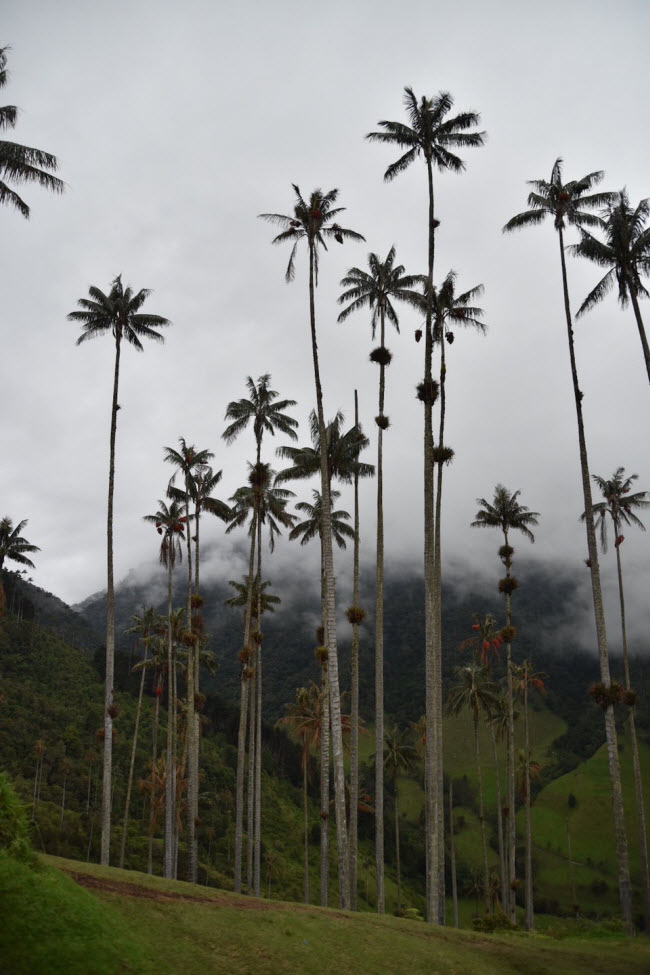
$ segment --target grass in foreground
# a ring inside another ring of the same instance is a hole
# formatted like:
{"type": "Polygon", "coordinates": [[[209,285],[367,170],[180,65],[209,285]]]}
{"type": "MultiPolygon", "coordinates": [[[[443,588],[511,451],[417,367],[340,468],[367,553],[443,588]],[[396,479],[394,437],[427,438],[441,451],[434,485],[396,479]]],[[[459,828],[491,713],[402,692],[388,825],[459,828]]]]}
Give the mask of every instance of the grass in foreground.
{"type": "Polygon", "coordinates": [[[212,975],[218,973],[267,975],[298,970],[305,975],[324,975],[355,970],[414,975],[453,975],[476,970],[485,975],[509,975],[525,971],[527,975],[580,975],[589,969],[602,975],[644,975],[650,968],[650,946],[645,939],[628,939],[618,933],[561,940],[518,933],[489,936],[438,928],[390,917],[362,916],[294,904],[255,900],[178,882],[165,881],[136,873],[50,858],[40,870],[31,870],[8,857],[0,857],[0,911],[6,921],[0,935],[0,954],[4,970],[14,975],[79,975],[132,972],[142,975],[212,975]],[[75,873],[90,889],[83,889],[57,868],[75,873]]]}

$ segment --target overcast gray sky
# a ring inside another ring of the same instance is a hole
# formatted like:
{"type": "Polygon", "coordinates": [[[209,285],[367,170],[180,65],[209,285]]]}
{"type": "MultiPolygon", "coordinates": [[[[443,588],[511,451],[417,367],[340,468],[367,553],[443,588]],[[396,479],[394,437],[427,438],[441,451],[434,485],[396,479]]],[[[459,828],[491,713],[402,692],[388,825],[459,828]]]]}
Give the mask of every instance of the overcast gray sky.
{"type": "MultiPolygon", "coordinates": [[[[145,309],[174,320],[163,347],[149,343],[142,355],[127,347],[122,358],[115,508],[116,578],[146,563],[154,570],[159,537],[141,519],[162,498],[170,471],[162,452],[180,437],[215,452],[226,498],[245,478],[245,460],[253,455],[252,434],[228,449],[221,439],[225,404],[243,395],[245,378],[269,371],[280,395],[297,399],[301,442],[308,442],[306,419],[314,401],[308,328],[306,262],[302,253],[292,286],[283,281],[288,251],[269,246],[274,229],[256,218],[261,211],[290,212],[293,181],[304,191],[339,187],[346,225],[364,234],[368,243],[333,247],[323,258],[317,305],[326,412],[353,415],[353,388],[359,388],[362,419],[376,449],[377,368],[368,361],[371,327],[362,313],[337,325],[339,281],[348,268],[396,245],[398,260],[414,273],[426,270],[426,180],[421,161],[389,185],[381,177],[396,153],[362,139],[382,119],[404,119],[402,89],[409,84],[418,95],[451,91],[456,111],[479,110],[487,146],[466,152],[467,173],[436,175],[438,217],[436,280],[455,268],[462,290],[483,282],[488,335],[459,334],[448,356],[448,438],[457,455],[446,476],[444,546],[446,562],[497,573],[494,533],[470,531],[478,496],[489,497],[500,480],[542,515],[534,548],[522,539],[519,551],[543,561],[558,559],[585,574],[586,541],[578,517],[583,508],[556,236],[551,224],[503,237],[500,227],[526,204],[526,179],[548,178],[556,156],[563,156],[567,179],[603,168],[605,189],[627,187],[632,203],[650,194],[647,77],[650,6],[645,0],[518,2],[289,2],[56,2],[4,1],[0,46],[10,44],[10,80],[0,99],[22,109],[14,140],[56,153],[67,189],[60,198],[28,185],[21,192],[33,211],[30,222],[4,208],[0,241],[3,416],[0,515],[29,519],[26,535],[41,548],[33,581],[73,603],[104,586],[108,441],[114,344],[106,337],[75,348],[79,328],[65,319],[92,283],[105,290],[118,272],[135,288],[154,289],[145,309]]],[[[632,311],[621,311],[613,295],[575,326],[592,472],[609,477],[619,464],[640,475],[639,488],[650,488],[647,424],[650,394],[632,311]]],[[[393,422],[385,441],[387,564],[422,563],[421,410],[413,391],[422,374],[422,347],[413,341],[418,318],[405,311],[400,334],[387,338],[395,360],[388,371],[386,411],[393,422]]],[[[634,610],[644,611],[649,586],[648,537],[631,530],[623,550],[634,610]]],[[[596,267],[569,258],[570,291],[575,308],[599,278],[596,267]]],[[[373,563],[374,484],[364,488],[364,562],[373,563]]],[[[217,522],[209,528],[221,567],[230,548],[217,522]]],[[[613,582],[613,554],[602,570],[613,582]]]]}

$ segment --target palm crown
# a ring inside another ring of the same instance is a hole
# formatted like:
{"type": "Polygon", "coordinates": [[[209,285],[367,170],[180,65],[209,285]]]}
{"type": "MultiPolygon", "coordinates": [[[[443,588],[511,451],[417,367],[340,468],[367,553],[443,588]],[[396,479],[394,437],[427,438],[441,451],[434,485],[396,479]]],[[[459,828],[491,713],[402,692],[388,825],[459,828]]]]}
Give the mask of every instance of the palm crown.
{"type": "Polygon", "coordinates": [[[500,528],[507,540],[509,531],[517,530],[523,533],[530,541],[534,543],[534,536],[529,526],[537,526],[539,513],[530,511],[527,506],[520,504],[517,500],[521,492],[518,490],[511,494],[502,484],[498,484],[495,489],[494,497],[491,504],[484,497],[476,500],[481,507],[476,515],[476,519],[471,523],[471,527],[483,527],[500,528]]]}
{"type": "Polygon", "coordinates": [[[184,535],[186,518],[183,514],[183,508],[180,503],[172,499],[169,505],[163,500],[158,500],[159,508],[156,513],[142,516],[146,522],[154,524],[158,532],[162,537],[159,556],[160,563],[167,567],[173,568],[177,560],[182,562],[182,551],[180,540],[184,535]]]}
{"type": "Polygon", "coordinates": [[[28,542],[28,541],[20,535],[27,523],[27,519],[22,520],[14,528],[12,520],[8,517],[3,517],[0,521],[0,570],[2,569],[5,557],[20,564],[34,568],[34,563],[27,557],[26,553],[39,552],[40,548],[28,542]]]}
{"type": "Polygon", "coordinates": [[[228,445],[252,422],[256,442],[259,444],[265,431],[273,435],[278,430],[293,439],[298,439],[294,428],[298,426],[298,422],[283,411],[296,405],[296,401],[289,399],[278,401],[278,392],[270,388],[271,377],[268,373],[259,377],[256,383],[249,375],[246,382],[250,397],[229,402],[224,418],[232,421],[222,434],[228,445]]]}
{"type": "MultiPolygon", "coordinates": [[[[455,295],[456,273],[450,269],[441,286],[433,289],[432,306],[432,314],[434,326],[434,341],[440,343],[444,340],[447,324],[452,323],[457,326],[473,327],[484,333],[487,326],[482,320],[484,313],[483,309],[470,303],[483,294],[484,286],[480,284],[459,295],[455,295]]],[[[420,308],[424,308],[426,304],[426,297],[420,294],[419,299],[420,308]]]]}
{"type": "Polygon", "coordinates": [[[451,149],[483,146],[485,133],[467,131],[480,123],[480,115],[473,111],[462,113],[451,118],[446,118],[453,105],[453,99],[449,92],[441,92],[433,98],[422,97],[419,102],[410,86],[404,89],[404,102],[410,124],[383,120],[378,123],[384,131],[370,133],[365,137],[370,141],[393,144],[407,150],[402,156],[388,167],[383,178],[389,182],[406,169],[420,155],[438,168],[459,172],[465,168],[465,164],[451,149]]]}
{"type": "MultiPolygon", "coordinates": [[[[312,493],[314,499],[313,504],[304,501],[296,504],[296,509],[307,515],[306,519],[295,525],[289,536],[290,540],[300,539],[301,545],[305,545],[315,537],[321,537],[323,524],[323,505],[321,493],[314,489],[312,493]]],[[[331,523],[332,537],[340,549],[344,549],[346,545],[346,539],[354,539],[355,535],[354,531],[348,523],[351,514],[344,510],[331,510],[331,523]]],[[[333,490],[330,496],[332,506],[340,498],[340,492],[333,490]]]]}
{"type": "MultiPolygon", "coordinates": [[[[33,182],[55,193],[62,193],[65,183],[51,174],[59,168],[56,157],[47,152],[0,139],[0,202],[12,205],[24,218],[29,218],[30,208],[22,199],[4,180],[10,180],[16,183],[33,182]]],[[[18,117],[18,110],[15,105],[0,106],[0,130],[14,128],[18,117]]],[[[8,47],[0,48],[0,88],[4,87],[8,80],[8,73],[6,69],[8,47]]]]}
{"type": "Polygon", "coordinates": [[[412,289],[421,282],[421,275],[406,275],[403,265],[395,265],[395,249],[393,245],[383,263],[375,252],[368,255],[368,271],[356,267],[350,268],[339,284],[346,289],[337,300],[339,304],[349,303],[338,316],[338,321],[343,322],[355,311],[367,308],[371,311],[372,338],[375,338],[376,328],[382,314],[392,323],[399,333],[399,321],[391,299],[402,301],[412,306],[419,307],[421,296],[420,292],[412,289]]]}
{"type": "Polygon", "coordinates": [[[530,180],[527,184],[533,188],[528,197],[528,205],[530,209],[514,216],[503,227],[503,232],[508,232],[532,225],[541,223],[548,216],[553,217],[555,229],[559,231],[563,230],[567,224],[578,226],[601,226],[601,218],[590,212],[609,203],[615,195],[610,192],[590,193],[594,186],[601,182],[605,173],[601,171],[595,171],[578,180],[562,183],[562,158],[557,158],[553,166],[550,180],[530,180]]]}
{"type": "Polygon", "coordinates": [[[254,530],[254,516],[256,512],[261,523],[268,525],[269,535],[269,547],[273,552],[276,537],[281,534],[280,527],[291,528],[296,520],[294,516],[285,510],[287,501],[294,496],[294,492],[272,486],[276,473],[267,463],[249,464],[249,485],[238,488],[229,500],[233,503],[231,520],[225,533],[229,533],[245,524],[250,516],[251,522],[248,533],[252,535],[254,530]]]}
{"type": "Polygon", "coordinates": [[[140,338],[149,338],[158,342],[163,342],[164,338],[156,329],[170,325],[170,321],[162,316],[141,313],[140,309],[151,292],[150,289],[142,289],[135,294],[129,286],[124,288],[119,274],[112,283],[109,293],[105,294],[94,285],[89,288],[89,298],[79,299],[77,303],[81,310],[74,311],[68,314],[67,319],[82,324],[82,333],[77,340],[77,344],[111,331],[117,342],[124,338],[139,351],[144,350],[140,338]]]}
{"type": "MultiPolygon", "coordinates": [[[[638,475],[634,474],[626,477],[624,467],[619,467],[609,480],[596,475],[591,475],[606,500],[593,504],[595,527],[600,529],[601,548],[605,553],[608,547],[607,522],[611,519],[616,535],[616,547],[619,543],[619,530],[621,525],[636,526],[645,532],[645,526],[633,510],[650,507],[650,494],[646,491],[630,494],[631,488],[638,475]]],[[[586,519],[583,512],[581,520],[586,519]]]]}
{"type": "MultiPolygon", "coordinates": [[[[359,461],[359,454],[370,443],[359,426],[353,426],[347,432],[342,432],[344,416],[340,410],[326,428],[328,469],[330,482],[334,477],[346,483],[351,483],[356,472],[360,477],[373,476],[375,466],[359,461]]],[[[321,440],[317,414],[313,410],[310,416],[310,430],[313,447],[298,447],[282,446],[277,449],[277,455],[292,462],[292,466],[279,472],[276,479],[278,483],[294,479],[305,479],[319,473],[321,469],[321,440]]]]}
{"type": "Polygon", "coordinates": [[[603,299],[617,281],[619,300],[623,307],[627,306],[630,294],[648,296],[648,292],[641,281],[641,274],[650,274],[650,227],[645,227],[650,211],[650,199],[641,200],[635,210],[630,204],[626,191],[622,190],[608,202],[602,213],[605,241],[600,240],[585,230],[581,230],[581,242],[570,249],[575,255],[586,257],[601,267],[608,268],[607,273],[585,299],[577,313],[578,317],[603,299]]]}
{"type": "Polygon", "coordinates": [[[346,240],[366,240],[361,234],[341,227],[335,218],[346,209],[333,207],[338,197],[338,188],[325,193],[320,189],[315,189],[305,201],[297,185],[292,184],[296,199],[293,216],[274,213],[262,213],[260,217],[283,228],[281,232],[273,239],[272,244],[279,244],[287,241],[294,242],[285,276],[287,283],[295,278],[295,258],[299,241],[306,240],[314,256],[315,283],[317,284],[319,259],[319,248],[327,250],[327,241],[333,239],[342,244],[346,240]]]}
{"type": "MultiPolygon", "coordinates": [[[[247,604],[249,583],[249,575],[244,575],[241,582],[234,580],[229,580],[228,584],[235,590],[235,594],[224,601],[224,605],[232,607],[241,607],[246,608],[247,604]]],[[[280,597],[266,590],[272,585],[271,580],[265,580],[260,587],[260,602],[262,614],[266,612],[274,613],[276,605],[281,603],[280,597]]],[[[252,585],[252,606],[258,606],[258,578],[254,575],[252,585]]]]}

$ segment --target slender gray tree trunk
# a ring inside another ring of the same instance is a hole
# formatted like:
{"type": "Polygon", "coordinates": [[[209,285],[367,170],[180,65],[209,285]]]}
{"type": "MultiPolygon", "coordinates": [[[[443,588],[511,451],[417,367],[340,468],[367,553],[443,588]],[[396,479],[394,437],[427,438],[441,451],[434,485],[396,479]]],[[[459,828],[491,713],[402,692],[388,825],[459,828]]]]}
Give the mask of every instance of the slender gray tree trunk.
{"type": "Polygon", "coordinates": [[[397,779],[396,777],[394,790],[395,800],[395,833],[396,855],[396,872],[397,894],[397,913],[401,914],[402,901],[401,900],[401,878],[400,855],[400,840],[399,817],[399,800],[397,779]]]}
{"type": "MultiPolygon", "coordinates": [[[[140,718],[146,669],[143,665],[141,677],[133,738],[125,804],[125,808],[121,841],[119,866],[122,870],[124,866],[131,794],[137,745],[140,718]]],[[[145,643],[145,650],[144,663],[146,663],[148,648],[145,643]]]]}
{"type": "Polygon", "coordinates": [[[307,761],[308,757],[306,753],[303,756],[303,808],[304,830],[304,904],[309,905],[309,828],[308,805],[308,774],[307,761]]]}
{"type": "Polygon", "coordinates": [[[453,921],[455,929],[459,927],[458,899],[455,852],[454,826],[453,811],[453,788],[451,778],[449,780],[449,823],[450,845],[450,862],[452,889],[453,921]]]}
{"type": "MultiPolygon", "coordinates": [[[[262,760],[262,645],[260,635],[257,647],[257,663],[255,679],[257,692],[256,713],[255,768],[255,805],[254,828],[254,892],[256,897],[260,897],[261,883],[261,782],[262,760]]],[[[258,518],[257,531],[257,573],[258,585],[257,622],[258,634],[261,634],[261,621],[262,617],[261,602],[262,570],[261,539],[261,518],[258,518]]]]}
{"type": "Polygon", "coordinates": [[[249,744],[248,753],[247,800],[247,885],[249,893],[253,890],[254,837],[255,831],[254,823],[255,809],[255,729],[256,696],[255,691],[257,673],[259,648],[254,646],[254,656],[251,661],[254,671],[254,676],[250,682],[250,690],[248,728],[248,740],[249,744]]]}
{"type": "MultiPolygon", "coordinates": [[[[328,678],[328,669],[327,660],[321,663],[321,728],[320,751],[320,904],[324,907],[328,906],[329,890],[329,807],[330,785],[330,717],[328,678]]],[[[322,542],[321,538],[321,604],[324,639],[327,645],[327,621],[325,599],[325,583],[322,542]]]]}
{"type": "MultiPolygon", "coordinates": [[[[375,848],[376,870],[377,912],[382,915],[385,910],[384,871],[384,773],[382,757],[384,746],[384,682],[383,678],[384,662],[383,658],[384,560],[383,485],[383,429],[379,425],[378,432],[377,476],[377,526],[376,571],[375,632],[375,754],[378,758],[375,763],[375,848]]],[[[380,365],[379,396],[379,417],[384,415],[385,367],[382,361],[380,365]]],[[[383,349],[385,343],[385,321],[383,305],[380,310],[380,344],[383,349]]]]}
{"type": "MultiPolygon", "coordinates": [[[[350,905],[352,911],[357,909],[358,806],[359,784],[358,744],[359,738],[359,623],[353,623],[351,657],[351,723],[350,746],[350,798],[348,838],[349,846],[350,905]]],[[[355,469],[354,482],[354,543],[353,566],[353,607],[359,607],[359,548],[360,544],[359,523],[359,474],[355,469]]],[[[355,389],[355,426],[359,427],[358,395],[355,389]]]]}
{"type": "MultiPolygon", "coordinates": [[[[328,673],[334,778],[334,791],[337,837],[337,847],[340,908],[346,909],[350,908],[350,887],[349,882],[344,763],[337,646],[335,586],[331,523],[331,498],[328,465],[327,450],[321,449],[321,491],[323,511],[323,555],[325,582],[327,621],[328,673]]],[[[310,273],[309,278],[310,322],[320,441],[324,449],[327,443],[317,345],[314,296],[314,241],[310,238],[310,273]]]]}
{"type": "MultiPolygon", "coordinates": [[[[234,889],[236,893],[241,893],[244,794],[244,784],[246,736],[246,724],[249,690],[251,683],[247,675],[247,671],[250,665],[250,659],[246,662],[242,662],[242,670],[240,704],[240,717],[238,735],[238,751],[236,777],[236,808],[234,870],[234,889]]],[[[255,542],[257,522],[257,509],[254,510],[253,517],[249,563],[247,602],[244,621],[244,650],[250,651],[250,630],[252,611],[253,581],[255,562],[255,542]]]]}
{"type": "MultiPolygon", "coordinates": [[[[444,925],[445,921],[444,850],[444,798],[443,753],[442,690],[442,592],[441,569],[441,514],[443,471],[443,463],[441,458],[437,464],[437,476],[434,531],[434,633],[435,637],[434,678],[437,745],[436,745],[436,820],[434,829],[437,851],[437,862],[439,893],[439,908],[438,923],[444,925]]],[[[441,356],[439,395],[440,403],[439,449],[444,447],[445,415],[446,400],[445,393],[446,366],[444,348],[444,336],[440,334],[441,356]]]]}
{"type": "Polygon", "coordinates": [[[481,833],[481,844],[483,867],[484,899],[486,912],[490,914],[489,875],[486,830],[484,811],[482,777],[478,728],[478,720],[475,716],[474,721],[475,753],[476,753],[477,774],[479,801],[479,817],[481,833]]]}
{"type": "MultiPolygon", "coordinates": [[[[607,687],[611,686],[606,629],[599,570],[598,554],[594,524],[592,498],[582,410],[582,393],[579,387],[574,348],[573,331],[569,298],[562,229],[558,228],[563,289],[572,377],[577,419],[586,528],[599,659],[601,681],[607,687]]],[[[626,834],[614,712],[611,703],[605,710],[605,724],[614,827],[614,835],[618,875],[619,894],[622,916],[628,930],[634,930],[627,839],[626,834]]]]}
{"type": "Polygon", "coordinates": [[[490,725],[490,732],[493,750],[495,769],[496,792],[497,806],[497,823],[501,890],[502,894],[502,901],[504,914],[507,910],[508,905],[506,875],[507,877],[504,843],[502,805],[500,774],[496,738],[494,727],[490,725]]]}
{"type": "MultiPolygon", "coordinates": [[[[508,810],[506,826],[507,832],[507,857],[508,861],[506,894],[509,907],[508,912],[511,923],[516,924],[516,854],[515,779],[514,714],[514,698],[512,674],[512,646],[509,641],[506,645],[506,663],[507,681],[506,692],[508,712],[506,751],[507,787],[507,802],[508,810]]],[[[507,591],[505,595],[506,609],[506,626],[510,628],[512,619],[510,595],[507,591]]],[[[507,532],[504,532],[505,545],[509,545],[507,532]]],[[[506,567],[506,577],[510,575],[509,567],[506,567]]]]}
{"type": "Polygon", "coordinates": [[[167,629],[168,645],[167,649],[168,661],[168,703],[166,759],[165,802],[164,837],[164,852],[163,875],[166,879],[171,879],[173,871],[173,849],[175,793],[174,758],[175,705],[173,676],[174,670],[174,658],[172,640],[172,568],[170,559],[168,563],[168,625],[167,629]]]}
{"type": "MultiPolygon", "coordinates": [[[[629,705],[626,724],[632,752],[635,796],[641,877],[643,889],[645,931],[650,933],[650,884],[644,795],[634,713],[634,705],[629,705]]],[[[625,685],[627,691],[631,690],[628,647],[626,629],[625,605],[620,550],[620,545],[616,545],[617,569],[620,605],[625,685]]],[[[615,520],[614,525],[615,535],[618,540],[620,527],[615,520]]]]}
{"type": "Polygon", "coordinates": [[[526,930],[530,931],[534,930],[534,910],[532,864],[532,838],[531,815],[530,776],[530,752],[528,706],[528,675],[526,671],[523,690],[524,696],[525,755],[524,780],[525,800],[526,842],[525,867],[525,896],[526,930]]]}
{"type": "MultiPolygon", "coordinates": [[[[196,820],[198,805],[198,780],[197,743],[195,739],[196,725],[195,698],[196,668],[198,664],[198,639],[187,648],[186,697],[186,726],[187,778],[187,809],[186,813],[187,831],[186,843],[187,855],[187,878],[190,883],[198,883],[198,851],[196,839],[196,820]]],[[[190,497],[189,474],[185,476],[185,522],[187,546],[188,581],[186,617],[186,631],[192,634],[192,604],[193,582],[189,501],[190,497]]]]}
{"type": "Polygon", "coordinates": [[[100,864],[108,866],[110,859],[111,823],[112,744],[113,722],[110,712],[113,706],[114,678],[114,650],[115,610],[113,556],[113,504],[115,469],[115,448],[118,402],[119,368],[120,360],[121,326],[117,325],[115,339],[116,346],[109,451],[109,478],[107,516],[107,606],[104,735],[102,792],[102,818],[100,864]]]}

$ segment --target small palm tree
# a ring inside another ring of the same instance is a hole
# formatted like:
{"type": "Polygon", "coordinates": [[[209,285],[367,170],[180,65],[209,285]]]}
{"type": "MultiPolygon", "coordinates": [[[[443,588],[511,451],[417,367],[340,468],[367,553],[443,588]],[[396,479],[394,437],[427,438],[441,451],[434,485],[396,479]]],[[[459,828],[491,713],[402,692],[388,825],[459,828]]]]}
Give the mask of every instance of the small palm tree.
{"type": "MultiPolygon", "coordinates": [[[[25,218],[30,217],[30,208],[15,191],[7,184],[6,179],[15,183],[35,183],[54,193],[62,193],[65,185],[60,179],[51,174],[58,170],[58,163],[56,157],[47,152],[0,139],[0,203],[11,205],[25,218]]],[[[15,128],[18,116],[18,109],[12,105],[0,107],[0,131],[15,128]]],[[[9,77],[6,67],[8,47],[0,48],[0,89],[6,85],[9,77]]]]}
{"type": "Polygon", "coordinates": [[[171,324],[167,319],[158,315],[146,314],[140,311],[150,292],[147,288],[135,293],[128,286],[124,288],[120,275],[114,279],[107,295],[94,285],[89,288],[89,298],[78,299],[79,309],[68,314],[67,320],[81,324],[82,332],[75,344],[106,334],[112,335],[115,343],[115,358],[109,450],[109,473],[107,519],[107,607],[104,748],[102,799],[101,863],[108,866],[110,857],[111,790],[112,766],[112,719],[110,713],[113,707],[115,623],[115,606],[113,568],[113,501],[115,470],[115,446],[118,405],[118,396],[121,344],[123,339],[139,351],[143,350],[141,339],[146,338],[161,343],[165,340],[158,330],[171,324]]]}
{"type": "MultiPolygon", "coordinates": [[[[293,245],[285,276],[288,283],[295,277],[295,258],[299,242],[306,242],[309,255],[309,293],[310,329],[317,407],[318,427],[321,443],[326,443],[326,430],[316,331],[315,292],[318,283],[319,253],[321,249],[327,250],[327,241],[364,240],[361,234],[340,226],[337,219],[344,209],[334,205],[338,198],[338,189],[333,189],[325,193],[318,188],[305,200],[297,185],[293,184],[295,202],[292,215],[272,213],[261,214],[262,218],[281,227],[281,232],[272,240],[274,244],[289,242],[293,245]]],[[[325,518],[323,536],[327,614],[326,632],[328,648],[328,663],[333,733],[333,752],[340,906],[347,909],[350,904],[350,891],[347,852],[347,836],[343,742],[340,724],[341,709],[339,684],[336,627],[336,606],[333,552],[330,519],[331,505],[326,453],[321,451],[321,490],[325,518]]]]}
{"type": "MultiPolygon", "coordinates": [[[[160,701],[164,691],[165,676],[168,671],[167,618],[157,614],[155,623],[154,634],[149,640],[147,648],[151,654],[134,665],[133,671],[144,670],[151,670],[153,675],[153,691],[155,699],[152,732],[152,751],[151,768],[155,768],[158,761],[158,735],[160,708],[160,701]]],[[[148,860],[147,871],[150,876],[153,872],[153,853],[154,809],[150,802],[150,815],[148,845],[148,860]]]]}
{"type": "Polygon", "coordinates": [[[506,670],[508,718],[507,747],[507,796],[508,818],[507,826],[508,882],[504,890],[504,898],[509,897],[509,913],[512,923],[516,918],[515,886],[516,872],[515,849],[516,845],[515,800],[514,710],[514,696],[512,680],[512,644],[515,633],[512,623],[511,604],[511,594],[518,586],[518,582],[510,573],[514,549],[509,543],[510,532],[519,531],[533,543],[535,538],[530,528],[538,525],[539,513],[531,511],[517,500],[521,491],[511,492],[501,484],[495,487],[493,501],[489,502],[483,498],[477,499],[480,508],[470,526],[501,529],[505,543],[499,550],[499,555],[506,569],[506,577],[499,582],[499,590],[505,595],[506,615],[506,626],[503,632],[506,645],[506,670]]]}
{"type": "Polygon", "coordinates": [[[175,668],[172,621],[172,573],[176,563],[182,561],[182,553],[181,540],[184,536],[186,521],[181,504],[174,500],[170,501],[169,505],[163,500],[158,500],[159,508],[156,513],[144,516],[143,520],[155,525],[158,534],[162,536],[159,553],[160,564],[166,567],[168,572],[167,629],[168,709],[167,747],[166,768],[172,772],[166,778],[165,809],[164,875],[168,880],[173,878],[173,831],[176,820],[176,812],[174,807],[176,788],[174,771],[175,765],[176,706],[173,677],[175,668]]]}
{"type": "Polygon", "coordinates": [[[635,474],[626,477],[624,468],[620,466],[609,480],[596,475],[591,476],[605,500],[594,504],[595,528],[599,529],[602,552],[608,551],[608,525],[611,521],[614,532],[620,607],[626,699],[628,706],[627,726],[632,750],[639,847],[644,893],[644,910],[646,929],[650,929],[650,883],[645,816],[645,806],[634,711],[635,695],[631,688],[621,556],[621,549],[624,539],[621,530],[623,526],[638,527],[645,532],[645,527],[635,511],[650,507],[650,495],[647,491],[630,493],[634,483],[639,477],[635,474]]]}
{"type": "MultiPolygon", "coordinates": [[[[614,193],[592,191],[604,177],[602,171],[595,171],[578,180],[563,182],[562,160],[558,158],[553,165],[550,180],[529,180],[532,190],[528,197],[529,209],[511,218],[502,230],[507,232],[542,223],[548,217],[552,218],[559,242],[565,314],[574,398],[577,418],[580,464],[584,503],[586,529],[601,682],[608,688],[611,684],[606,627],[601,586],[582,405],[583,394],[579,387],[565,258],[564,232],[567,224],[580,228],[602,226],[602,220],[592,212],[614,201],[614,193]]],[[[610,703],[604,710],[619,886],[622,915],[628,928],[633,929],[631,890],[628,853],[613,704],[610,703]]]]}
{"type": "MultiPolygon", "coordinates": [[[[249,580],[247,576],[242,576],[243,581],[229,580],[228,585],[235,589],[235,594],[224,601],[224,604],[233,607],[240,607],[246,609],[249,587],[249,580]]],[[[267,612],[273,613],[275,610],[275,606],[281,603],[280,597],[268,591],[268,588],[272,585],[271,581],[267,580],[261,584],[261,592],[259,600],[262,615],[267,612]]],[[[258,602],[257,586],[257,578],[255,577],[253,581],[253,604],[256,606],[258,602]]]]}
{"type": "MultiPolygon", "coordinates": [[[[385,325],[387,320],[399,331],[399,321],[394,305],[394,301],[402,301],[418,308],[422,294],[412,289],[420,282],[420,276],[406,275],[404,266],[395,264],[395,247],[392,247],[383,263],[375,253],[368,254],[368,272],[356,267],[350,268],[340,284],[346,289],[337,301],[347,305],[338,317],[339,322],[345,321],[353,311],[369,309],[371,313],[371,332],[374,341],[378,323],[380,331],[380,345],[370,354],[371,361],[377,362],[380,366],[378,415],[375,419],[378,427],[377,480],[377,525],[375,627],[375,744],[377,754],[381,750],[384,736],[383,699],[383,643],[384,561],[383,480],[383,433],[390,423],[384,412],[385,388],[385,371],[392,357],[385,345],[385,325]]],[[[383,766],[380,762],[376,768],[375,836],[377,872],[377,907],[379,914],[384,912],[384,835],[383,766]]]]}
{"type": "Polygon", "coordinates": [[[457,683],[450,689],[447,700],[448,711],[455,716],[465,709],[470,709],[473,719],[479,800],[479,817],[481,832],[483,867],[483,886],[486,911],[490,911],[490,888],[486,832],[479,738],[478,730],[481,713],[488,714],[493,707],[498,697],[498,687],[488,678],[486,669],[474,663],[456,669],[457,683]]]}
{"type": "Polygon", "coordinates": [[[405,730],[400,730],[396,724],[386,730],[383,751],[383,766],[387,777],[393,788],[395,825],[396,870],[397,892],[397,912],[401,913],[401,872],[400,868],[399,795],[398,778],[403,774],[410,774],[415,767],[416,751],[409,739],[409,732],[405,730]]]}
{"type": "Polygon", "coordinates": [[[530,792],[531,775],[537,777],[539,770],[539,766],[531,760],[528,709],[528,695],[529,689],[536,689],[541,693],[545,693],[544,681],[549,677],[545,673],[533,671],[531,661],[527,658],[515,671],[515,690],[523,698],[524,714],[525,744],[523,756],[522,771],[522,787],[525,803],[526,833],[525,876],[525,897],[526,929],[530,931],[534,929],[534,912],[532,866],[531,797],[530,792]]]}
{"type": "Polygon", "coordinates": [[[483,146],[485,133],[472,131],[480,122],[480,116],[472,111],[448,117],[453,105],[453,97],[447,92],[441,92],[433,98],[422,97],[419,101],[410,87],[404,89],[404,100],[408,122],[379,121],[381,130],[367,134],[367,140],[398,147],[404,153],[385,170],[384,179],[389,182],[406,170],[419,156],[426,163],[428,194],[428,256],[426,286],[424,379],[418,390],[424,405],[424,495],[425,633],[426,709],[430,728],[425,769],[428,862],[427,889],[427,918],[429,922],[444,923],[444,898],[439,895],[444,889],[444,808],[442,761],[442,702],[441,637],[435,630],[436,581],[434,575],[434,514],[432,410],[436,395],[432,372],[433,332],[433,292],[436,220],[434,213],[433,170],[463,172],[465,163],[453,150],[483,146]]]}
{"type": "Polygon", "coordinates": [[[602,213],[605,241],[601,240],[581,228],[581,242],[570,249],[574,254],[587,258],[602,268],[608,269],[605,275],[583,302],[577,313],[577,318],[601,301],[617,282],[620,305],[624,308],[631,302],[638,328],[649,381],[650,377],[650,350],[639,306],[639,297],[648,297],[648,291],[642,283],[641,275],[650,273],[650,227],[645,227],[650,213],[650,199],[641,200],[635,209],[630,205],[626,190],[622,190],[609,201],[602,213]]]}
{"type": "Polygon", "coordinates": [[[35,568],[34,564],[25,554],[40,551],[40,548],[28,542],[21,534],[28,520],[24,519],[15,526],[9,517],[5,516],[0,521],[0,618],[3,614],[5,603],[4,589],[2,583],[2,572],[5,559],[9,559],[20,564],[35,568]]]}
{"type": "Polygon", "coordinates": [[[261,461],[261,448],[263,433],[267,432],[274,436],[276,431],[282,432],[294,440],[298,438],[295,429],[298,425],[297,421],[284,411],[296,405],[296,401],[288,399],[278,400],[278,392],[270,388],[271,377],[268,373],[260,376],[256,382],[249,376],[245,382],[250,396],[229,403],[224,417],[232,421],[221,435],[229,445],[242,431],[252,424],[257,447],[257,462],[261,461]]]}

